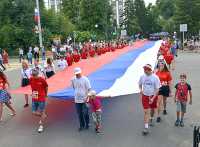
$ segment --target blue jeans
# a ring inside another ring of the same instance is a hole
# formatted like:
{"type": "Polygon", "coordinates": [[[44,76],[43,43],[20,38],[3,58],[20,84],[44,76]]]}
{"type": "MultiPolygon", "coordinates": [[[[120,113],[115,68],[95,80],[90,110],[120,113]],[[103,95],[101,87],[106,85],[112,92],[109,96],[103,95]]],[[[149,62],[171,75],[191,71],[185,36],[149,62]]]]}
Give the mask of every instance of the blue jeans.
{"type": "Polygon", "coordinates": [[[86,105],[85,103],[77,103],[75,104],[79,120],[80,126],[80,128],[85,128],[89,127],[89,109],[86,105]]]}
{"type": "Polygon", "coordinates": [[[46,104],[45,102],[37,102],[33,101],[32,104],[32,112],[38,112],[36,111],[43,112],[44,112],[46,104]]]}
{"type": "Polygon", "coordinates": [[[28,63],[31,64],[32,64],[32,58],[28,58],[28,63]]]}

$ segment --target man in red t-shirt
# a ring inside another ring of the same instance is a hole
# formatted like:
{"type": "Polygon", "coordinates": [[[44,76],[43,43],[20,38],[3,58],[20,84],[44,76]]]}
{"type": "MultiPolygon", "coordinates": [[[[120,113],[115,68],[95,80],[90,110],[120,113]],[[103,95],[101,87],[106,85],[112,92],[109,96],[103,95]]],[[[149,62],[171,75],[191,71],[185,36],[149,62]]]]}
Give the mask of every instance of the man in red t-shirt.
{"type": "Polygon", "coordinates": [[[38,131],[39,133],[43,132],[44,126],[43,128],[43,124],[47,116],[45,112],[46,100],[48,89],[48,85],[45,79],[39,76],[39,74],[38,70],[33,69],[32,72],[32,77],[30,79],[30,84],[32,91],[32,111],[33,115],[39,116],[40,118],[38,131]]]}

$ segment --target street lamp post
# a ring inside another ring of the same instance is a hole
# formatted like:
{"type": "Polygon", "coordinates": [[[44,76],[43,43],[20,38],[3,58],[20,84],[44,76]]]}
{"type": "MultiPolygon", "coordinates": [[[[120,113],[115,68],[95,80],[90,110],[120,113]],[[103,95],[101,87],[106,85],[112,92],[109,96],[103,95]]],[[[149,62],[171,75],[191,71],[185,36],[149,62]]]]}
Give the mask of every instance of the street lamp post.
{"type": "Polygon", "coordinates": [[[119,2],[120,1],[116,0],[116,19],[117,27],[118,29],[120,24],[119,23],[119,2]]]}
{"type": "Polygon", "coordinates": [[[37,20],[38,24],[38,28],[39,40],[40,48],[44,47],[43,46],[42,35],[41,23],[40,16],[39,1],[40,0],[36,0],[36,10],[39,16],[38,17],[38,22],[37,20]]]}

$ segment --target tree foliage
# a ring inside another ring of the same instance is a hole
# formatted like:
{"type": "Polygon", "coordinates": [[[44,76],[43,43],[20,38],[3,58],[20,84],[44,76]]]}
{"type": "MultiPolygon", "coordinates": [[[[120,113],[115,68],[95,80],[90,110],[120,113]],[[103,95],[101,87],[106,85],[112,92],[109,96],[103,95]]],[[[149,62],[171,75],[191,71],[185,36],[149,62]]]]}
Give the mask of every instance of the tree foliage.
{"type": "Polygon", "coordinates": [[[106,37],[108,30],[111,24],[111,18],[112,10],[111,8],[108,0],[82,0],[81,3],[81,8],[79,28],[83,31],[87,31],[94,32],[98,34],[100,34],[106,37]]]}
{"type": "Polygon", "coordinates": [[[127,31],[128,35],[130,35],[130,36],[135,34],[141,32],[141,28],[138,22],[138,20],[135,13],[135,9],[133,0],[127,0],[125,3],[124,12],[122,16],[124,19],[123,24],[122,22],[121,26],[124,26],[127,31]]]}
{"type": "Polygon", "coordinates": [[[70,20],[74,25],[78,25],[80,17],[80,2],[82,1],[78,0],[63,0],[62,3],[62,10],[65,15],[68,16],[68,17],[70,20]]]}
{"type": "MultiPolygon", "coordinates": [[[[35,0],[1,0],[0,3],[0,47],[3,48],[8,48],[10,52],[11,51],[14,50],[19,47],[22,47],[27,49],[30,45],[38,45],[38,34],[36,34],[34,30],[36,23],[34,22],[34,18],[35,0]]],[[[53,37],[58,35],[62,38],[67,37],[68,34],[72,31],[73,31],[74,27],[69,20],[67,16],[66,16],[62,13],[56,13],[51,10],[46,10],[42,1],[40,1],[41,21],[44,44],[45,45],[49,45],[51,40],[53,37]]]]}

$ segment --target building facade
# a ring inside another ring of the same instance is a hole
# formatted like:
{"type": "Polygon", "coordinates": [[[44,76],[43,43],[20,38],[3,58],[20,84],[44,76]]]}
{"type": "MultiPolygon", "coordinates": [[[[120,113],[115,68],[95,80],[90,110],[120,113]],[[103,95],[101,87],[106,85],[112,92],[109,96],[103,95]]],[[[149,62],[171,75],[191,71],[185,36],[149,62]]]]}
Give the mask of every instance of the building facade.
{"type": "Polygon", "coordinates": [[[44,0],[46,8],[49,9],[53,9],[55,12],[59,12],[61,8],[62,4],[62,0],[44,0]]]}
{"type": "Polygon", "coordinates": [[[116,21],[116,23],[119,29],[120,25],[121,24],[122,24],[124,17],[123,19],[124,8],[125,0],[111,0],[110,2],[113,9],[113,19],[117,20],[116,21]]]}

